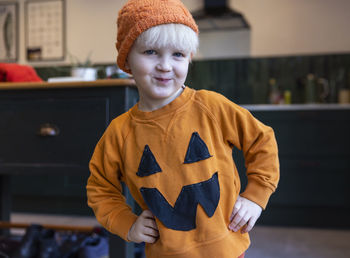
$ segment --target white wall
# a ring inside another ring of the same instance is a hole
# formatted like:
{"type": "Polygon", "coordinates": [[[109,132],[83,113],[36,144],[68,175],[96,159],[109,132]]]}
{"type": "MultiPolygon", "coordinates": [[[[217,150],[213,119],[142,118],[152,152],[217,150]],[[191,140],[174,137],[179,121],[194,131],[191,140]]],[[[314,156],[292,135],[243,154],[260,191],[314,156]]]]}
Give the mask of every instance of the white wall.
{"type": "MultiPolygon", "coordinates": [[[[126,1],[118,0],[65,0],[66,6],[66,50],[83,62],[91,52],[91,60],[96,63],[113,63],[116,58],[115,42],[116,38],[116,18],[119,10],[126,1]]],[[[28,63],[25,59],[25,25],[24,12],[25,0],[18,0],[19,4],[19,12],[20,16],[19,27],[19,63],[28,63]]],[[[30,64],[36,66],[62,64],[70,64],[70,59],[68,54],[65,61],[37,62],[30,62],[30,64]]],[[[11,0],[0,0],[4,2],[8,2],[11,0]]]]}
{"type": "Polygon", "coordinates": [[[124,0],[66,0],[67,6],[67,50],[72,54],[79,57],[83,61],[92,50],[91,57],[94,62],[103,63],[112,63],[116,61],[116,50],[115,46],[117,29],[116,22],[119,9],[121,8],[126,1],[124,0]]]}
{"type": "Polygon", "coordinates": [[[350,21],[349,17],[350,9],[350,0],[230,0],[230,6],[243,14],[251,25],[251,31],[242,31],[223,33],[216,32],[207,34],[203,32],[200,37],[201,41],[201,45],[198,58],[215,58],[244,57],[251,56],[255,57],[264,56],[297,55],[309,54],[338,53],[350,52],[350,35],[349,31],[350,21]]]}
{"type": "Polygon", "coordinates": [[[350,0],[233,0],[234,6],[245,14],[252,26],[251,35],[251,56],[258,56],[289,55],[345,52],[350,52],[350,35],[349,31],[350,21],[349,17],[350,9],[350,0]]]}
{"type": "MultiPolygon", "coordinates": [[[[350,0],[230,0],[231,6],[244,14],[252,27],[251,31],[200,33],[200,48],[196,59],[242,57],[248,57],[309,54],[336,53],[350,52],[350,39],[348,14],[350,10],[350,0]]],[[[116,20],[118,11],[127,0],[66,0],[66,8],[67,20],[66,24],[67,50],[83,61],[92,51],[91,60],[96,63],[114,63],[116,58],[115,42],[116,36],[116,20]]],[[[24,0],[17,0],[20,4],[20,63],[26,63],[25,56],[24,33],[24,0]]],[[[182,0],[191,11],[201,8],[203,0],[182,0]]],[[[32,65],[51,65],[69,63],[69,58],[62,62],[31,62],[32,65]]],[[[11,0],[0,0],[6,2],[11,0]]]]}

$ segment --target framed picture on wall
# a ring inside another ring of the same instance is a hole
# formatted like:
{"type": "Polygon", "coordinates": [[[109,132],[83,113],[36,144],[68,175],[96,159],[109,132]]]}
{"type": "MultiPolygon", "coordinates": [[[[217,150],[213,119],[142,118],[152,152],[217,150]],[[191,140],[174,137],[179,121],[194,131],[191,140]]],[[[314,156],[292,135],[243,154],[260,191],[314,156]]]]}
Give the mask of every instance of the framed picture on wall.
{"type": "Polygon", "coordinates": [[[65,55],[65,4],[64,0],[28,0],[25,5],[25,20],[26,28],[25,26],[26,44],[26,56],[28,61],[46,61],[63,60],[65,55]]]}
{"type": "Polygon", "coordinates": [[[12,62],[17,61],[18,57],[18,19],[19,21],[18,14],[18,2],[0,2],[0,62],[12,62]]]}

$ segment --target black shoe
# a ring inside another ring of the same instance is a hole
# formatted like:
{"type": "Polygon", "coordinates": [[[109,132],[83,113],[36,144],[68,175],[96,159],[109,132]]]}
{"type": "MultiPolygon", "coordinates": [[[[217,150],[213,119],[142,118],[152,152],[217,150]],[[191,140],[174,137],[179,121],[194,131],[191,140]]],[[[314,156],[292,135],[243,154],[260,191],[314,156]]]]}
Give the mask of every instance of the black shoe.
{"type": "Polygon", "coordinates": [[[0,256],[1,258],[5,257],[9,257],[19,248],[20,244],[20,239],[17,239],[13,237],[8,237],[0,236],[0,256]]]}
{"type": "Polygon", "coordinates": [[[60,258],[78,258],[80,248],[81,249],[85,244],[87,240],[88,242],[88,236],[84,234],[73,234],[66,238],[65,240],[62,244],[59,249],[61,256],[60,258]]]}
{"type": "Polygon", "coordinates": [[[47,229],[43,229],[39,240],[39,253],[38,257],[41,258],[60,258],[59,248],[55,237],[55,231],[53,230],[47,229]]]}
{"type": "Polygon", "coordinates": [[[39,244],[39,240],[41,235],[41,231],[43,230],[43,226],[34,224],[27,228],[27,229],[25,234],[22,239],[19,247],[15,252],[13,256],[13,258],[34,258],[38,257],[39,244]]]}
{"type": "Polygon", "coordinates": [[[87,238],[87,240],[85,243],[85,245],[80,248],[79,253],[79,258],[105,258],[109,256],[109,248],[108,239],[109,238],[96,235],[87,238]]]}

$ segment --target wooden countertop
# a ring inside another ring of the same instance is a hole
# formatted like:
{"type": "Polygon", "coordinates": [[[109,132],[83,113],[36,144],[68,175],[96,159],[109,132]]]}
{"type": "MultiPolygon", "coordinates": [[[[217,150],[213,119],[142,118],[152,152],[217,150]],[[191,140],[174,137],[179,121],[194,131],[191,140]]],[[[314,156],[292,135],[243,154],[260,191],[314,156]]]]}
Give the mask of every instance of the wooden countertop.
{"type": "Polygon", "coordinates": [[[61,82],[19,82],[21,83],[13,82],[8,82],[0,83],[0,90],[21,90],[42,89],[65,88],[70,88],[93,87],[107,87],[130,86],[135,86],[135,81],[132,79],[101,79],[103,80],[89,81],[83,81],[61,82]]]}
{"type": "Polygon", "coordinates": [[[241,106],[251,111],[294,111],[299,110],[303,111],[312,110],[331,110],[346,109],[350,109],[350,104],[340,104],[332,103],[330,104],[300,104],[280,105],[268,105],[270,104],[262,105],[244,105],[242,104],[241,106]]]}

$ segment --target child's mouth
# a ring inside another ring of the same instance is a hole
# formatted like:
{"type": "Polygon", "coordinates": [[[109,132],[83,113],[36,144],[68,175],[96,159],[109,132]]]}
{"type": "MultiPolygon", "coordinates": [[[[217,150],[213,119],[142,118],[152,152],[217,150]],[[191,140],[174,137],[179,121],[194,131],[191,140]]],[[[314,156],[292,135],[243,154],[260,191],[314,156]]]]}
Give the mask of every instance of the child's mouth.
{"type": "Polygon", "coordinates": [[[172,79],[166,78],[162,78],[156,77],[155,79],[160,82],[165,83],[166,83],[172,79]]]}

